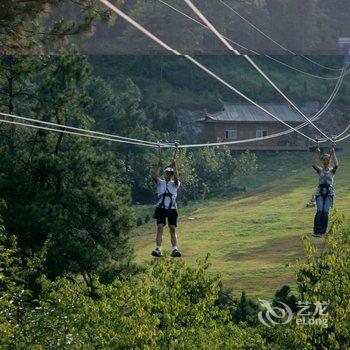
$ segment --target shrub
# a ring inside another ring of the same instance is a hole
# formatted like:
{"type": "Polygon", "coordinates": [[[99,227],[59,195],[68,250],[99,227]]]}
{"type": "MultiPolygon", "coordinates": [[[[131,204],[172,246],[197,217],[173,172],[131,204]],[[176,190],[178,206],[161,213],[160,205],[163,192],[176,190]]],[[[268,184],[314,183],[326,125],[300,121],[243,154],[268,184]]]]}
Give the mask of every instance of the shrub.
{"type": "Polygon", "coordinates": [[[20,349],[30,348],[35,349],[169,349],[253,349],[260,350],[265,348],[263,340],[256,332],[238,327],[230,322],[228,310],[219,308],[216,304],[219,294],[219,282],[217,277],[210,276],[206,270],[208,266],[207,261],[199,262],[195,268],[188,268],[184,262],[166,257],[151,264],[145,272],[130,279],[119,278],[109,285],[103,285],[94,277],[95,300],[90,297],[88,287],[83,282],[73,282],[66,278],[59,278],[54,283],[41,276],[40,281],[43,291],[35,305],[28,303],[19,303],[11,304],[3,294],[0,299],[2,323],[0,327],[2,346],[20,349]]]}
{"type": "Polygon", "coordinates": [[[299,327],[292,322],[289,327],[283,328],[283,332],[278,333],[276,342],[280,349],[342,349],[346,350],[350,348],[350,278],[350,224],[344,224],[344,218],[335,213],[333,223],[329,233],[325,239],[325,244],[323,248],[319,249],[312,245],[308,238],[304,238],[304,242],[306,259],[295,266],[296,271],[297,283],[300,294],[299,300],[313,303],[326,301],[329,305],[326,311],[329,313],[328,319],[328,328],[316,327],[299,327]]]}

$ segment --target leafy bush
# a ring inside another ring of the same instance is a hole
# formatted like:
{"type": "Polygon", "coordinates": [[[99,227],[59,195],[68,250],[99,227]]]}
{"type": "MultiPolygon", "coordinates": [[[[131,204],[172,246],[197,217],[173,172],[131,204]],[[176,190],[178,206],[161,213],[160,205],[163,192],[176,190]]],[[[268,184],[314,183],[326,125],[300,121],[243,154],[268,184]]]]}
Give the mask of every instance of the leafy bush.
{"type": "Polygon", "coordinates": [[[343,216],[335,214],[333,223],[329,233],[325,239],[325,245],[320,249],[318,249],[310,243],[308,238],[304,238],[306,260],[295,265],[298,289],[300,293],[299,300],[313,303],[326,301],[329,305],[326,311],[328,314],[328,328],[316,327],[300,327],[293,323],[279,331],[276,331],[276,344],[278,344],[278,349],[304,349],[308,350],[317,349],[335,349],[346,350],[350,348],[350,278],[350,224],[345,224],[343,216]]]}
{"type": "Polygon", "coordinates": [[[143,222],[142,218],[138,218],[137,221],[137,226],[142,226],[143,222]]]}
{"type": "Polygon", "coordinates": [[[55,282],[51,282],[42,275],[38,280],[43,288],[38,300],[32,300],[30,292],[26,287],[26,278],[27,268],[12,269],[17,251],[15,242],[8,248],[1,246],[1,262],[5,269],[5,275],[16,282],[11,285],[1,285],[0,303],[1,309],[0,346],[21,349],[29,348],[38,349],[159,349],[265,349],[264,341],[254,330],[242,329],[230,322],[228,310],[220,308],[216,305],[220,289],[218,277],[212,277],[206,271],[208,267],[207,260],[201,262],[194,268],[187,267],[184,262],[166,257],[151,264],[144,273],[132,278],[119,278],[109,285],[102,285],[97,278],[93,278],[95,297],[91,299],[89,289],[86,284],[66,278],[58,278],[55,282]]]}
{"type": "Polygon", "coordinates": [[[52,282],[43,275],[41,267],[48,249],[24,259],[20,257],[15,238],[7,235],[0,219],[0,314],[0,348],[31,349],[176,349],[273,349],[277,350],[302,349],[348,349],[350,342],[349,326],[350,262],[350,226],[343,224],[341,218],[335,216],[335,221],[326,240],[326,246],[320,251],[311,245],[308,239],[305,240],[306,260],[296,265],[297,282],[300,294],[297,298],[291,296],[289,288],[284,287],[275,293],[275,301],[282,300],[294,305],[296,300],[313,302],[320,301],[329,301],[328,328],[316,327],[301,327],[292,322],[286,325],[273,328],[262,327],[254,318],[259,307],[243,294],[239,300],[224,301],[219,277],[208,274],[208,260],[200,261],[193,268],[186,266],[185,262],[167,257],[155,261],[146,267],[143,272],[132,276],[120,276],[108,285],[102,284],[96,276],[91,277],[93,286],[87,284],[77,276],[61,277],[52,282]],[[29,286],[33,278],[41,286],[39,295],[34,296],[29,286]]]}

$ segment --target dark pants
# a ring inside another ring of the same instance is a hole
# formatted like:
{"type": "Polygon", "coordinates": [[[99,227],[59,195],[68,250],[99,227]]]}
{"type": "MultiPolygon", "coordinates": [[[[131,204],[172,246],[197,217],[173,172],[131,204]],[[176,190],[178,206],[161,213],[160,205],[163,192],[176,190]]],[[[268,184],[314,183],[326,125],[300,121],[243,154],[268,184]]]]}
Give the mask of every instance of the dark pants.
{"type": "Polygon", "coordinates": [[[333,196],[318,196],[316,200],[317,208],[317,212],[315,216],[314,225],[314,234],[320,234],[322,235],[326,234],[328,225],[329,211],[332,206],[333,202],[333,196]]]}

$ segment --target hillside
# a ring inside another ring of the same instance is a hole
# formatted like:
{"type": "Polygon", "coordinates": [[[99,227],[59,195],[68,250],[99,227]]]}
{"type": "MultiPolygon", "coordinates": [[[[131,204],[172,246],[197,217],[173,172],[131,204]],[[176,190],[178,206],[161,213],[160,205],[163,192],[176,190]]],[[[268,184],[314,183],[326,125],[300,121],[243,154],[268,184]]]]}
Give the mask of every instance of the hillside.
{"type": "MultiPolygon", "coordinates": [[[[236,297],[243,289],[251,296],[270,297],[278,287],[284,284],[293,284],[293,271],[288,264],[303,256],[303,252],[301,240],[304,235],[311,235],[313,223],[314,209],[306,209],[305,206],[314,190],[317,177],[307,162],[308,155],[300,155],[300,162],[296,159],[288,165],[277,162],[266,163],[264,171],[269,168],[269,181],[254,190],[245,197],[232,199],[206,201],[180,210],[179,238],[184,260],[192,264],[210,252],[212,265],[209,271],[221,274],[225,285],[232,288],[236,297]]],[[[335,203],[335,208],[350,218],[350,187],[348,181],[348,174],[350,170],[350,145],[346,145],[345,149],[338,154],[341,164],[336,180],[337,197],[335,203]]],[[[136,259],[139,262],[151,260],[150,253],[154,246],[154,223],[152,222],[135,230],[134,235],[136,259]]],[[[169,248],[169,234],[165,233],[164,247],[169,248]]],[[[319,245],[322,246],[322,240],[318,239],[319,245]]],[[[145,210],[151,213],[152,209],[145,210]]]]}
{"type": "MultiPolygon", "coordinates": [[[[239,44],[249,49],[253,49],[259,52],[280,53],[285,53],[279,46],[269,41],[250,26],[229,8],[231,7],[253,23],[274,39],[293,51],[314,54],[338,54],[338,38],[342,36],[348,36],[349,30],[348,19],[346,15],[349,11],[349,2],[342,0],[325,1],[321,0],[297,0],[293,1],[277,0],[253,1],[245,0],[243,1],[225,1],[230,7],[225,6],[222,2],[217,1],[207,2],[197,2],[197,6],[210,19],[217,29],[239,44]]],[[[184,2],[179,0],[165,1],[119,0],[117,3],[125,12],[174,48],[187,53],[199,52],[206,53],[226,53],[225,48],[209,31],[170,8],[167,4],[196,19],[195,15],[184,2]]],[[[93,36],[80,38],[79,42],[81,50],[86,53],[119,54],[135,55],[164,52],[159,47],[122,20],[118,20],[109,27],[99,25],[95,26],[93,36]]],[[[75,12],[73,7],[67,15],[75,12]]]]}
{"type": "MultiPolygon", "coordinates": [[[[177,110],[186,109],[190,110],[207,109],[211,111],[219,111],[222,107],[222,101],[229,102],[243,102],[234,93],[180,57],[143,55],[135,56],[109,56],[100,55],[89,57],[94,69],[94,74],[101,77],[110,83],[115,91],[122,90],[126,79],[131,78],[140,89],[142,93],[144,106],[154,103],[164,110],[177,110]]],[[[244,93],[261,103],[277,103],[283,100],[241,57],[229,55],[204,55],[196,56],[198,60],[244,93]]],[[[306,76],[284,67],[264,57],[260,56],[253,58],[265,72],[291,99],[299,104],[311,101],[317,101],[323,105],[334,89],[337,80],[321,80],[306,76]]],[[[297,68],[323,76],[337,76],[321,69],[315,69],[299,57],[283,56],[273,56],[297,68]]],[[[346,78],[333,104],[342,105],[349,105],[348,92],[350,88],[350,81],[346,78]]],[[[342,57],[327,58],[335,66],[341,67],[344,61],[342,57]]],[[[323,63],[324,56],[314,55],[313,59],[323,63]]]]}

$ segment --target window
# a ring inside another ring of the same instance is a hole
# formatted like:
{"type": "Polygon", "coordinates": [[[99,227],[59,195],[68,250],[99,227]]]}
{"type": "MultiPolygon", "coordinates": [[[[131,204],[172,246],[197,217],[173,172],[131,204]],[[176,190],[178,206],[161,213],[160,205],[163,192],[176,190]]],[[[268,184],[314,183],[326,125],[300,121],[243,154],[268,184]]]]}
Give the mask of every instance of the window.
{"type": "Polygon", "coordinates": [[[268,136],[268,128],[258,128],[256,131],[256,138],[259,138],[268,136]]]}
{"type": "Polygon", "coordinates": [[[229,129],[225,131],[225,138],[228,139],[237,139],[237,130],[235,129],[229,129]]]}

